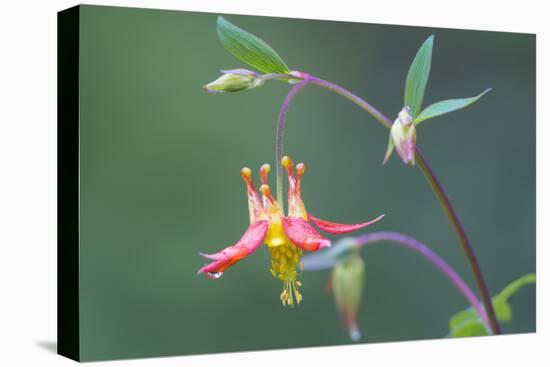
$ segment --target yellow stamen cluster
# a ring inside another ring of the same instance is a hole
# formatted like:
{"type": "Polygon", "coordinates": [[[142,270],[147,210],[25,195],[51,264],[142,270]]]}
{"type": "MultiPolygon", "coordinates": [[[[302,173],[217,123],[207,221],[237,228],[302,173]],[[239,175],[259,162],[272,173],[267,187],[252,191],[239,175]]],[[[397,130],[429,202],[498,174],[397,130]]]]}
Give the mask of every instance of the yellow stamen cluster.
{"type": "Polygon", "coordinates": [[[302,296],[299,291],[299,287],[303,284],[296,279],[298,275],[298,269],[303,253],[301,249],[288,242],[286,242],[279,246],[270,247],[272,258],[271,262],[272,266],[271,271],[272,275],[282,281],[284,285],[284,287],[280,297],[283,305],[294,306],[294,298],[297,304],[301,304],[302,296]]]}

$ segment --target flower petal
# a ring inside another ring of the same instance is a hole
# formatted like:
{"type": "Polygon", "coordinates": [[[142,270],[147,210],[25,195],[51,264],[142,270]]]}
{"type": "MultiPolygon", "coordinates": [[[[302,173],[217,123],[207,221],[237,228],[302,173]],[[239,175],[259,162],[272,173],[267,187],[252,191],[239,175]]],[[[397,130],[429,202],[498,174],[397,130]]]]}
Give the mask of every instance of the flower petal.
{"type": "Polygon", "coordinates": [[[330,247],[331,243],[330,240],[322,236],[304,219],[300,217],[283,217],[283,228],[290,241],[300,248],[307,251],[316,251],[326,247],[330,247]]]}
{"type": "Polygon", "coordinates": [[[309,220],[315,224],[318,228],[325,232],[332,234],[343,234],[355,231],[361,229],[370,225],[380,220],[385,216],[384,214],[370,221],[362,223],[354,224],[344,224],[336,223],[320,219],[313,216],[310,213],[308,216],[309,220]]]}
{"type": "Polygon", "coordinates": [[[221,73],[224,74],[232,74],[248,76],[258,76],[258,74],[256,72],[249,70],[241,68],[237,68],[237,69],[224,70],[220,70],[221,73]]]}
{"type": "Polygon", "coordinates": [[[203,256],[214,261],[200,268],[198,274],[202,273],[212,278],[219,278],[227,268],[246,257],[255,251],[261,244],[263,242],[269,226],[268,221],[263,220],[252,223],[239,241],[234,245],[228,247],[214,254],[200,254],[203,256]]]}
{"type": "Polygon", "coordinates": [[[220,252],[212,254],[208,254],[200,252],[199,251],[199,255],[211,260],[219,260],[224,257],[223,256],[222,252],[220,252]]]}

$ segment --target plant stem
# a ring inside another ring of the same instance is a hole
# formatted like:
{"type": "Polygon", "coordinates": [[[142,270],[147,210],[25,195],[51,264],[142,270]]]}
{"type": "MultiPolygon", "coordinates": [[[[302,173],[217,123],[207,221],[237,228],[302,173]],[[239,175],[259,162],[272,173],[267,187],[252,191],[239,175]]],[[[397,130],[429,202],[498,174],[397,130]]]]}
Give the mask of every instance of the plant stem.
{"type": "MultiPolygon", "coordinates": [[[[461,246],[465,254],[473,274],[477,286],[481,294],[481,298],[485,307],[491,328],[494,334],[500,334],[501,332],[492,303],[490,294],[473,248],[461,222],[458,217],[454,208],[441,184],[437,178],[433,170],[427,161],[423,156],[420,149],[417,146],[416,153],[416,159],[420,168],[435,194],[439,202],[452,225],[461,246]]],[[[351,101],[369,113],[386,128],[390,129],[392,125],[392,121],[382,113],[364,100],[346,89],[328,81],[317,78],[313,76],[308,76],[292,88],[285,99],[280,111],[277,127],[276,156],[277,164],[277,195],[279,200],[282,199],[282,168],[280,163],[282,156],[283,137],[286,115],[291,101],[304,86],[311,83],[336,93],[351,101]]]]}
{"type": "Polygon", "coordinates": [[[360,107],[365,110],[386,128],[390,129],[392,125],[392,121],[379,111],[367,102],[361,98],[344,88],[331,82],[324,80],[312,76],[307,79],[310,83],[315,84],[323,88],[327,89],[340,95],[356,104],[360,107]]]}
{"type": "Polygon", "coordinates": [[[489,320],[486,312],[483,306],[474,293],[456,271],[442,258],[434,252],[431,248],[412,237],[395,232],[375,232],[366,234],[355,238],[354,241],[358,246],[365,246],[381,242],[388,241],[407,247],[418,252],[436,267],[444,273],[444,274],[465,297],[477,312],[484,322],[487,330],[491,331],[489,320]]]}
{"type": "Polygon", "coordinates": [[[430,185],[448,218],[451,223],[462,248],[466,256],[475,280],[480,291],[482,300],[488,314],[490,324],[494,334],[501,334],[500,326],[497,320],[490,294],[472,245],[458,216],[450,200],[433,170],[422,154],[420,148],[417,147],[415,158],[426,179],[430,185]]]}
{"type": "Polygon", "coordinates": [[[286,115],[291,102],[300,90],[310,82],[309,79],[304,79],[292,87],[283,102],[278,117],[276,137],[276,178],[277,200],[283,209],[284,208],[283,197],[283,168],[281,163],[283,151],[283,143],[286,115]]]}

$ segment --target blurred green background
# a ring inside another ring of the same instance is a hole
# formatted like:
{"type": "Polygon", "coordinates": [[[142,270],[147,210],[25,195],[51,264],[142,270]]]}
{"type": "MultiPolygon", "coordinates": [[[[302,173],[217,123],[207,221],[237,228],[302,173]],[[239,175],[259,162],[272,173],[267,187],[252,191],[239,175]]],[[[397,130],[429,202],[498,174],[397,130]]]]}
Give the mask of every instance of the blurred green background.
{"type": "MultiPolygon", "coordinates": [[[[216,14],[88,6],[81,6],[81,152],[81,356],[87,360],[347,344],[349,340],[341,326],[332,297],[323,290],[329,273],[307,273],[302,277],[304,302],[292,310],[279,304],[280,282],[271,277],[269,252],[265,246],[214,282],[195,273],[204,262],[197,252],[214,252],[237,241],[248,226],[247,200],[239,171],[244,165],[256,170],[264,161],[273,164],[276,115],[289,86],[275,81],[249,92],[217,95],[204,92],[202,85],[219,77],[219,69],[246,67],[226,51],[216,38],[216,14]]],[[[448,98],[474,96],[490,86],[494,90],[466,109],[423,123],[417,139],[450,195],[474,245],[492,293],[496,293],[512,280],[535,269],[535,35],[228,15],[227,19],[264,39],[278,51],[291,68],[305,71],[347,87],[393,118],[401,108],[406,71],[418,47],[431,34],[435,35],[432,69],[424,105],[448,98]]],[[[288,116],[284,151],[309,167],[303,183],[303,196],[309,211],[320,217],[342,222],[358,222],[386,212],[386,218],[368,230],[397,230],[427,243],[474,286],[465,258],[441,209],[419,169],[404,166],[395,154],[385,168],[381,165],[388,134],[370,116],[341,97],[313,86],[295,99],[288,116]]],[[[363,250],[367,272],[360,321],[364,343],[445,337],[449,317],[469,305],[449,282],[420,256],[397,246],[381,245],[363,250]]],[[[505,333],[535,332],[535,289],[527,286],[512,301],[515,319],[504,327],[505,333]]]]}

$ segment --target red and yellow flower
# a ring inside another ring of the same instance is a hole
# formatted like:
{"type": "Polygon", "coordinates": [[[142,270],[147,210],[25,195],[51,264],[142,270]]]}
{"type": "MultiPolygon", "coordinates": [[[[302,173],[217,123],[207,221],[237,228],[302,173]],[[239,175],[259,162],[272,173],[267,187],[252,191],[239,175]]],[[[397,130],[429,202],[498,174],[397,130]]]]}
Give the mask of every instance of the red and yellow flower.
{"type": "Polygon", "coordinates": [[[241,170],[241,174],[246,184],[250,219],[250,225],[245,233],[237,243],[213,254],[200,254],[212,262],[201,267],[198,272],[214,279],[220,278],[229,267],[251,254],[264,242],[271,251],[271,274],[283,282],[284,287],[280,297],[283,304],[293,306],[295,301],[299,304],[302,299],[299,289],[301,283],[297,280],[300,262],[304,251],[316,251],[331,245],[331,241],[320,234],[313,228],[311,224],[330,234],[343,234],[358,230],[378,221],[383,215],[367,222],[356,224],[341,224],[328,221],[317,218],[308,213],[301,198],[301,179],[305,170],[305,164],[298,163],[295,174],[292,159],[285,155],[282,160],[282,164],[288,175],[289,186],[288,195],[288,215],[285,216],[281,205],[276,201],[271,192],[268,182],[269,164],[264,164],[260,169],[261,185],[259,189],[261,199],[252,180],[251,170],[246,167],[241,170]]]}

